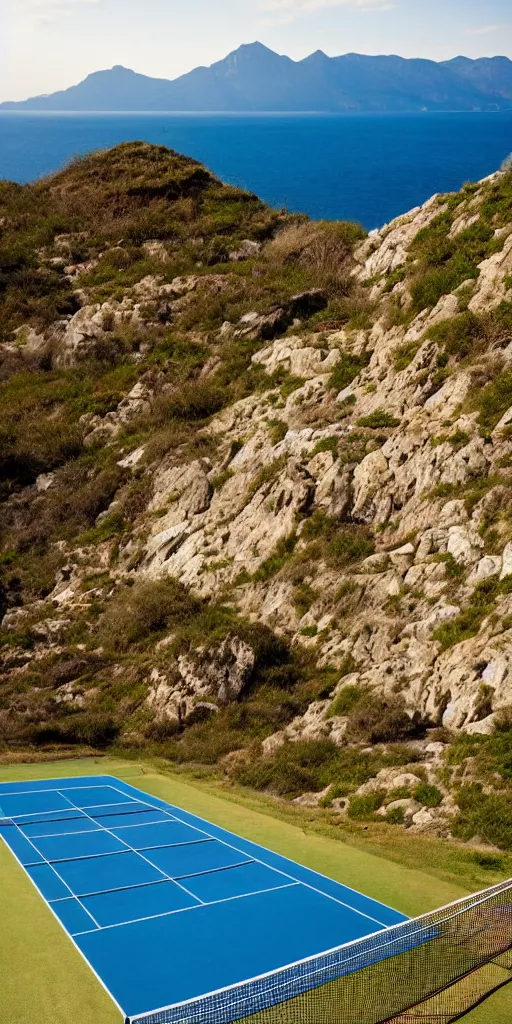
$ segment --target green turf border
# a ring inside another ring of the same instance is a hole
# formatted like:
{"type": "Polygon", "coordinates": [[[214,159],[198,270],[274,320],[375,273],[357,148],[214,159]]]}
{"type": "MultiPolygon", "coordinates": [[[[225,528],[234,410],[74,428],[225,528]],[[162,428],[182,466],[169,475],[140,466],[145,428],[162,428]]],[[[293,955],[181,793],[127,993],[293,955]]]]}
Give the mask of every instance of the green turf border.
{"type": "MultiPolygon", "coordinates": [[[[162,773],[150,765],[139,765],[110,757],[0,766],[0,782],[58,777],[109,774],[131,783],[141,790],[172,803],[344,883],[413,917],[469,893],[468,880],[460,884],[434,874],[383,857],[354,843],[310,830],[314,820],[291,811],[292,820],[286,820],[290,809],[239,791],[226,792],[212,780],[186,778],[181,774],[162,773]]],[[[2,976],[2,1000],[8,1024],[95,1024],[119,1024],[120,1014],[6,847],[0,842],[0,965],[2,976]]],[[[512,990],[504,988],[465,1018],[472,1024],[509,1024],[512,1019],[512,990]]],[[[425,842],[425,863],[427,867],[431,843],[425,842]]],[[[486,877],[484,885],[495,881],[486,877]]]]}

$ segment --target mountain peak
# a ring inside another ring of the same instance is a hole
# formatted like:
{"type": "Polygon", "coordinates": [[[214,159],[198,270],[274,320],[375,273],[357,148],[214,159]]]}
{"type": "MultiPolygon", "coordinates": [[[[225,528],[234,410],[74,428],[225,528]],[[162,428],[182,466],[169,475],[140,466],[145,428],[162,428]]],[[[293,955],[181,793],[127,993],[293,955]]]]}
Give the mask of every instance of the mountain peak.
{"type": "Polygon", "coordinates": [[[252,51],[250,52],[258,53],[275,54],[275,52],[271,49],[256,39],[253,43],[244,43],[239,46],[237,51],[233,52],[241,52],[239,51],[247,52],[252,51]]]}
{"type": "Polygon", "coordinates": [[[329,64],[333,58],[329,58],[322,49],[318,49],[310,54],[299,62],[302,66],[308,65],[311,66],[329,64]]]}
{"type": "Polygon", "coordinates": [[[226,59],[237,58],[250,58],[251,60],[268,61],[268,59],[280,60],[284,59],[273,50],[258,41],[241,44],[238,48],[230,53],[226,59]]]}

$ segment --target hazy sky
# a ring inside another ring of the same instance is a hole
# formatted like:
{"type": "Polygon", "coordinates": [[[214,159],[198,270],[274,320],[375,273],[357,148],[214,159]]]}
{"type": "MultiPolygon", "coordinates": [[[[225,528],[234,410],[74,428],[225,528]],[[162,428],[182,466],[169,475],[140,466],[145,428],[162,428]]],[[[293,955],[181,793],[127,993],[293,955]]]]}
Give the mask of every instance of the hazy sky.
{"type": "Polygon", "coordinates": [[[367,53],[395,53],[443,60],[462,53],[472,57],[500,54],[512,57],[512,0],[0,0],[0,99],[18,99],[63,88],[79,81],[92,71],[122,64],[146,75],[173,78],[201,64],[211,64],[244,42],[259,40],[279,52],[298,60],[319,47],[331,56],[352,51],[367,53]]]}

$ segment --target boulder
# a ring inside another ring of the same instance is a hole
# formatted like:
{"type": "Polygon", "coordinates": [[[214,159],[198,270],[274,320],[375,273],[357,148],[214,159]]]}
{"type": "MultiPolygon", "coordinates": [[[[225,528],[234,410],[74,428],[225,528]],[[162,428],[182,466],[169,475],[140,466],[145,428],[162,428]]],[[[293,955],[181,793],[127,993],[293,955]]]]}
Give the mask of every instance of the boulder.
{"type": "Polygon", "coordinates": [[[272,307],[265,315],[254,312],[247,313],[240,319],[233,332],[235,337],[244,337],[263,340],[271,340],[284,332],[293,324],[294,320],[306,318],[323,309],[327,306],[327,298],[324,292],[319,289],[312,290],[295,295],[285,303],[272,307]]]}

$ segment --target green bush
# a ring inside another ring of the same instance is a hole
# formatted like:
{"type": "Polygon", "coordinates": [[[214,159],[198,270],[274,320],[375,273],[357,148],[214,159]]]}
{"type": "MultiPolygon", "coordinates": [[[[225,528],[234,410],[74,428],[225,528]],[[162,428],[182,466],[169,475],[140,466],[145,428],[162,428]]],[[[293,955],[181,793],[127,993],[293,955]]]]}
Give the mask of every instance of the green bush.
{"type": "Polygon", "coordinates": [[[455,836],[465,841],[469,841],[477,836],[486,842],[506,850],[512,849],[512,801],[509,794],[502,794],[494,793],[487,795],[478,787],[474,786],[466,786],[459,791],[457,798],[461,812],[454,820],[452,827],[452,831],[455,836]]]}
{"type": "Polygon", "coordinates": [[[476,635],[479,631],[484,620],[492,611],[499,592],[503,591],[504,581],[500,582],[493,578],[484,581],[476,587],[471,596],[469,605],[454,619],[444,624],[434,631],[433,636],[435,640],[439,641],[443,651],[476,635]]]}
{"type": "Polygon", "coordinates": [[[287,537],[283,538],[277,543],[275,551],[262,564],[258,570],[253,574],[252,579],[257,582],[264,582],[276,575],[283,567],[292,555],[297,543],[297,537],[294,532],[287,537]]]}
{"type": "Polygon", "coordinates": [[[469,442],[471,438],[470,434],[466,432],[459,429],[449,436],[448,441],[452,446],[455,450],[459,450],[465,447],[469,442]]]}
{"type": "Polygon", "coordinates": [[[485,344],[485,332],[481,318],[469,310],[456,316],[442,321],[430,327],[426,333],[426,337],[434,340],[447,355],[459,359],[463,359],[480,351],[485,344]]]}
{"type": "Polygon", "coordinates": [[[200,603],[191,596],[183,586],[172,578],[155,581],[142,582],[118,591],[100,622],[100,634],[106,647],[119,651],[127,650],[130,645],[146,641],[172,627],[185,623],[199,613],[200,603]]]}
{"type": "Polygon", "coordinates": [[[226,402],[227,393],[214,382],[205,379],[186,383],[181,386],[179,391],[160,401],[157,414],[164,420],[202,420],[208,418],[221,410],[226,402]]]}
{"type": "Polygon", "coordinates": [[[214,491],[220,491],[228,481],[228,480],[232,478],[234,474],[233,471],[227,468],[213,478],[211,480],[211,485],[214,491]]]}
{"type": "Polygon", "coordinates": [[[468,757],[474,758],[475,771],[479,777],[488,780],[492,785],[496,785],[496,778],[500,777],[508,783],[512,781],[512,722],[510,713],[505,710],[497,717],[495,730],[490,736],[479,736],[457,735],[453,741],[447,753],[447,764],[452,765],[459,765],[468,757]]]}
{"type": "Polygon", "coordinates": [[[317,285],[329,288],[342,295],[346,294],[349,277],[348,261],[355,245],[366,237],[366,233],[360,225],[348,222],[326,221],[313,222],[297,218],[277,234],[267,250],[266,257],[271,263],[283,266],[300,266],[314,275],[317,285]]]}
{"type": "Polygon", "coordinates": [[[336,365],[329,379],[328,386],[332,389],[340,392],[349,386],[359,374],[364,367],[368,365],[370,355],[366,353],[359,357],[342,351],[339,362],[336,365]]]}
{"type": "Polygon", "coordinates": [[[284,439],[288,431],[288,427],[286,423],[278,419],[272,419],[268,421],[268,427],[270,439],[274,446],[284,439]]]}
{"type": "Polygon", "coordinates": [[[330,780],[329,773],[329,765],[336,757],[336,747],[328,741],[301,741],[296,743],[286,743],[277,751],[272,759],[262,759],[245,764],[237,772],[238,782],[259,789],[270,789],[277,794],[290,797],[297,796],[306,791],[318,791],[326,786],[330,780]]]}
{"type": "Polygon", "coordinates": [[[413,798],[424,806],[431,808],[436,808],[442,803],[443,796],[439,789],[435,786],[426,783],[422,783],[415,788],[413,792],[413,798]]]}
{"type": "Polygon", "coordinates": [[[317,509],[303,524],[301,537],[306,540],[320,540],[322,544],[322,550],[327,561],[338,567],[346,566],[358,562],[374,553],[375,547],[370,528],[356,525],[350,526],[343,525],[339,519],[327,516],[323,509],[317,509]]]}
{"type": "Polygon", "coordinates": [[[375,776],[381,768],[391,765],[404,765],[409,763],[414,756],[408,747],[390,747],[385,753],[381,751],[363,752],[354,746],[338,747],[329,741],[301,741],[296,743],[286,743],[270,756],[255,755],[235,768],[234,776],[239,783],[260,790],[266,790],[287,796],[297,796],[304,792],[318,792],[330,784],[340,788],[340,795],[345,795],[375,776]]]}
{"type": "Polygon", "coordinates": [[[305,539],[317,539],[325,536],[335,529],[335,521],[328,516],[323,508],[317,509],[316,511],[304,521],[301,536],[305,539]]]}
{"type": "Polygon", "coordinates": [[[386,804],[388,804],[398,800],[407,799],[411,798],[411,790],[409,786],[400,786],[402,787],[397,787],[387,792],[386,800],[386,804]]]}
{"type": "Polygon", "coordinates": [[[388,810],[386,817],[386,821],[391,824],[400,825],[404,823],[405,817],[404,807],[396,807],[388,810]]]}
{"type": "Polygon", "coordinates": [[[349,736],[367,742],[373,743],[402,741],[415,736],[421,733],[421,725],[409,717],[405,710],[402,702],[398,697],[386,698],[374,694],[367,690],[355,704],[350,714],[347,732],[349,736]]]}
{"type": "Polygon", "coordinates": [[[501,872],[503,872],[505,868],[505,863],[504,858],[493,854],[485,853],[476,850],[473,856],[475,863],[486,870],[501,872]]]}
{"type": "Polygon", "coordinates": [[[320,440],[316,443],[312,453],[312,457],[323,452],[331,452],[335,459],[338,455],[339,439],[337,436],[332,436],[320,440]]]}
{"type": "Polygon", "coordinates": [[[382,428],[394,428],[400,425],[400,421],[384,410],[379,409],[368,415],[357,420],[357,426],[375,429],[382,428]]]}
{"type": "Polygon", "coordinates": [[[394,368],[397,373],[402,371],[409,366],[419,350],[421,346],[421,342],[410,342],[397,347],[394,351],[393,356],[393,364],[394,368]]]}
{"type": "Polygon", "coordinates": [[[354,527],[339,530],[329,539],[327,549],[328,560],[334,565],[340,567],[349,565],[360,561],[374,553],[375,545],[368,530],[361,527],[354,527]]]}
{"type": "Polygon", "coordinates": [[[309,610],[315,601],[318,595],[316,591],[307,583],[300,583],[294,590],[292,600],[293,604],[299,618],[302,618],[309,610]]]}
{"type": "Polygon", "coordinates": [[[492,431],[503,415],[512,404],[512,370],[503,370],[494,376],[492,380],[479,391],[474,400],[474,407],[479,409],[478,423],[485,431],[492,431]]]}
{"type": "Polygon", "coordinates": [[[413,311],[417,312],[435,306],[442,296],[453,291],[460,285],[470,279],[475,279],[479,276],[478,264],[487,256],[496,251],[503,244],[494,238],[494,228],[481,216],[478,221],[454,237],[450,237],[450,231],[455,215],[455,209],[446,208],[426,227],[420,231],[413,241],[409,254],[410,262],[414,261],[414,278],[411,290],[413,311]]]}
{"type": "Polygon", "coordinates": [[[326,717],[344,716],[349,715],[360,702],[365,695],[366,691],[362,687],[355,685],[345,685],[338,694],[328,709],[326,717]]]}
{"type": "Polygon", "coordinates": [[[38,746],[53,744],[79,744],[101,749],[110,746],[119,734],[120,728],[111,715],[84,712],[56,722],[40,725],[34,728],[30,737],[31,741],[38,746]]]}
{"type": "Polygon", "coordinates": [[[412,308],[417,313],[435,306],[443,296],[453,291],[466,280],[479,277],[476,265],[470,260],[463,256],[444,266],[430,269],[416,279],[415,283],[411,286],[412,308]]]}
{"type": "Polygon", "coordinates": [[[451,579],[459,579],[465,574],[465,567],[457,562],[456,561],[451,553],[441,553],[434,556],[432,561],[444,564],[446,576],[451,579]]]}
{"type": "Polygon", "coordinates": [[[354,796],[350,799],[347,812],[349,818],[357,820],[370,820],[374,817],[375,813],[383,804],[385,795],[385,791],[379,790],[366,795],[354,796]]]}

